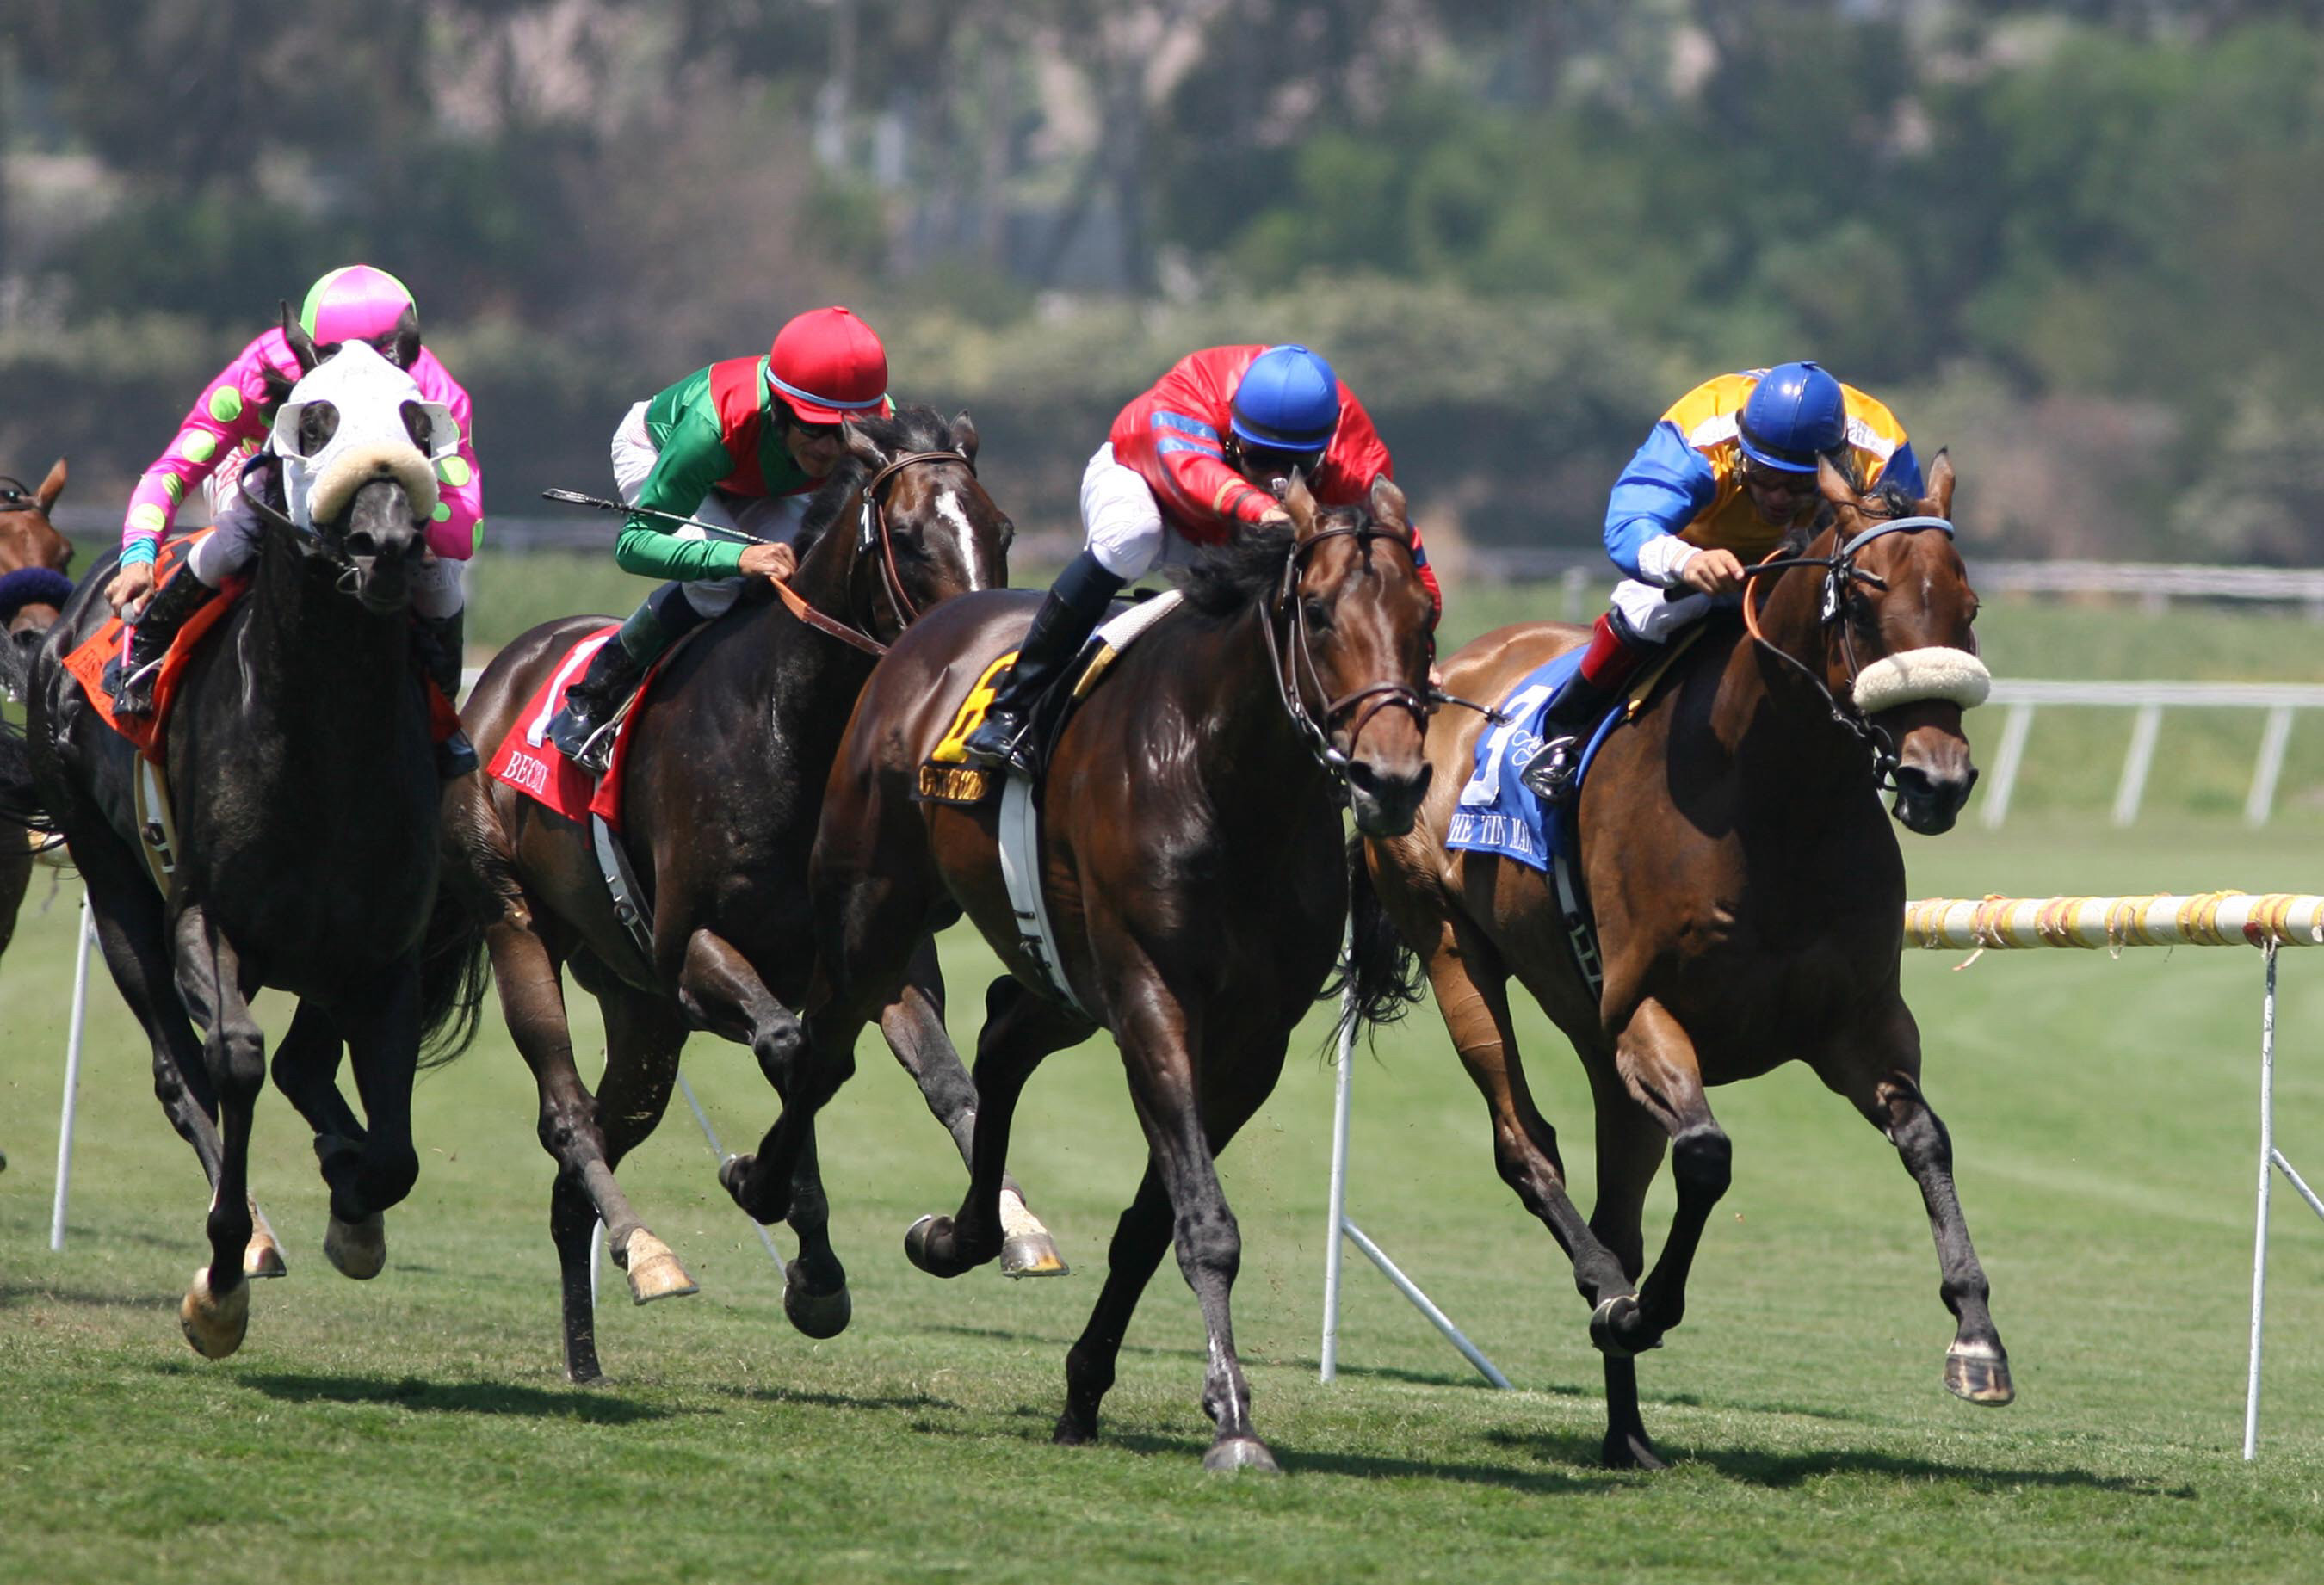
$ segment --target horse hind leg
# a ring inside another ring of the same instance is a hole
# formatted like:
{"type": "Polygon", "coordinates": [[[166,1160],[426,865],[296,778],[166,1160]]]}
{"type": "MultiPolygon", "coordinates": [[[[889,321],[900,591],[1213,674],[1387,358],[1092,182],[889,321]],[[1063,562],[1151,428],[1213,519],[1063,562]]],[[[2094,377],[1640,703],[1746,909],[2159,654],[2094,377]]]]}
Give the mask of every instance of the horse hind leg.
{"type": "MultiPolygon", "coordinates": [[[[664,1000],[620,988],[599,997],[607,1036],[607,1064],[595,1099],[606,1183],[627,1154],[648,1138],[665,1114],[688,1030],[682,1017],[664,1000]]],[[[623,1236],[614,1238],[618,1214],[628,1203],[616,1186],[613,1191],[617,1218],[606,1220],[613,1260],[624,1269],[635,1304],[695,1294],[698,1287],[667,1245],[631,1212],[623,1236]]]]}
{"type": "MultiPolygon", "coordinates": [[[[880,1013],[880,1026],[891,1050],[913,1078],[934,1115],[952,1135],[964,1164],[972,1168],[979,1088],[962,1064],[944,1026],[944,985],[933,940],[925,938],[915,953],[908,979],[899,994],[880,1013]]],[[[1067,1276],[1071,1274],[1049,1230],[1032,1212],[1014,1179],[1003,1170],[999,1210],[1004,1231],[1000,1269],[1011,1278],[1067,1276]]]]}

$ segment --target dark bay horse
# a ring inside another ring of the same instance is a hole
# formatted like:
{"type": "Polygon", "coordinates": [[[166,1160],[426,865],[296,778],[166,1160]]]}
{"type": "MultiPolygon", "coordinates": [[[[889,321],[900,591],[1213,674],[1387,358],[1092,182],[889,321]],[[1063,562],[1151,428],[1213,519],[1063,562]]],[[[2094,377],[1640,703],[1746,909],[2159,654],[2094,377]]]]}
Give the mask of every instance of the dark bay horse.
{"type": "MultiPolygon", "coordinates": [[[[1517,862],[1443,845],[1483,723],[1473,721],[1431,737],[1438,783],[1409,834],[1369,844],[1380,898],[1423,962],[1459,1055],[1488,1101],[1499,1173],[1570,1255],[1604,1361],[1609,1423],[1603,1455],[1610,1465],[1661,1468],[1639,1416],[1634,1358],[1682,1320],[1687,1270],[1711,1208],[1729,1184],[1730,1147],[1703,1092],[1798,1058],[1891,1139],[1923,1195],[1940,1258],[1942,1299],[1958,1322],[1942,1375],[1947,1387],[1973,1403],[2006,1404],[2011,1378],[1952,1179],[1950,1137],[1920,1091],[1921,1040],[1899,988],[1904,871],[1896,839],[1881,808],[1873,746],[1893,765],[1898,816],[1916,833],[1949,830],[1975,779],[1960,714],[1985,691],[1971,626],[1978,604],[1946,524],[1954,475],[1941,454],[1919,503],[1895,492],[1861,498],[1827,465],[1821,478],[1831,523],[1749,586],[1762,642],[1723,617],[1672,666],[1632,724],[1611,732],[1580,796],[1581,862],[1602,947],[1603,991],[1594,996],[1575,961],[1547,876],[1517,862]],[[1533,1104],[1511,1031],[1508,984],[1512,976],[1542,1004],[1582,1056],[1595,1097],[1598,1200],[1586,1224],[1569,1201],[1554,1132],[1533,1104]],[[1669,1143],[1678,1209],[1661,1256],[1643,1283],[1642,1203],[1669,1143]]],[[[1488,633],[1450,659],[1445,687],[1467,697],[1499,700],[1542,663],[1587,637],[1582,630],[1538,623],[1488,633]]]]}
{"type": "MultiPolygon", "coordinates": [[[[459,915],[438,908],[438,795],[426,708],[410,659],[409,585],[435,489],[417,387],[366,349],[339,352],[328,365],[342,401],[301,401],[292,446],[301,458],[324,456],[344,421],[352,436],[387,433],[392,440],[344,448],[315,490],[311,532],[269,511],[249,590],[190,660],[171,722],[166,759],[176,820],[176,864],[165,896],[147,873],[131,792],[137,752],[89,706],[62,658],[110,614],[102,595],[110,558],[84,582],[35,659],[27,693],[32,792],[67,839],[92,899],[100,945],[117,985],[151,1039],[156,1092],[210,1180],[209,1252],[180,1310],[187,1338],[205,1357],[223,1357],[241,1345],[250,1306],[244,1259],[254,1234],[245,1170],[254,1102],[268,1074],[263,1038],[247,1001],[261,986],[291,992],[299,1009],[274,1057],[274,1076],[315,1129],[321,1174],[331,1192],[327,1254],[349,1276],[374,1276],[385,1259],[383,1212],[409,1193],[419,1170],[410,1129],[410,1092],[424,1043],[448,1055],[473,1031],[482,981],[455,974],[422,980],[423,943],[438,931],[438,961],[461,962],[459,915]],[[359,1122],[334,1083],[344,1039],[367,1117],[359,1122]],[[368,356],[380,370],[350,377],[368,356]]],[[[284,327],[303,371],[314,374],[317,355],[285,308],[284,327]]]]}
{"type": "MultiPolygon", "coordinates": [[[[13,694],[42,635],[53,624],[72,587],[68,573],[74,548],[51,521],[50,511],[68,484],[68,463],[60,457],[37,489],[27,489],[15,478],[0,475],[0,632],[17,653],[0,670],[0,679],[13,694]]],[[[9,945],[32,869],[35,834],[0,824],[0,954],[9,945]]],[[[28,774],[20,743],[0,743],[0,756],[14,757],[14,768],[0,768],[0,782],[28,774]]]]}
{"type": "MultiPolygon", "coordinates": [[[[1208,1468],[1275,1468],[1253,1427],[1228,1308],[1240,1244],[1213,1160],[1273,1089],[1292,1033],[1332,967],[1350,905],[1350,854],[1341,833],[1343,799],[1361,831],[1386,836],[1406,829],[1431,775],[1422,751],[1434,608],[1414,568],[1402,494],[1383,481],[1363,509],[1319,510],[1296,484],[1286,502],[1296,531],[1259,530],[1193,569],[1183,607],[1122,653],[1065,730],[1046,773],[1039,865],[1072,1006],[1026,949],[1001,877],[994,804],[962,807],[917,800],[916,776],[986,665],[1021,639],[1036,600],[1021,594],[970,596],[933,613],[896,645],[866,687],[832,773],[813,870],[817,942],[830,997],[815,1009],[786,1112],[733,1188],[744,1207],[767,1215],[789,1181],[787,1135],[846,1078],[859,1029],[907,981],[917,942],[966,912],[1010,971],[991,985],[976,1055],[977,1113],[971,1184],[957,1215],[915,1224],[907,1252],[926,1271],[952,1276],[993,1258],[1003,1244],[1000,1196],[1014,1104],[1042,1058],[1104,1027],[1116,1035],[1150,1154],[1142,1184],[1113,1235],[1103,1290],[1066,1366],[1067,1395],[1056,1441],[1091,1441],[1131,1311],[1173,1239],[1209,1334],[1203,1405],[1217,1426],[1208,1468]]],[[[1356,980],[1362,1017],[1400,1011],[1397,945],[1366,886],[1358,898],[1356,980]]]]}
{"type": "MultiPolygon", "coordinates": [[[[814,960],[806,872],[829,764],[873,655],[813,628],[771,600],[747,600],[672,659],[640,704],[623,762],[623,843],[654,920],[650,962],[618,919],[586,829],[499,782],[473,778],[451,795],[453,856],[493,897],[489,947],[507,1023],[540,1087],[539,1138],[558,1164],[549,1221],[561,1267],[566,1369],[574,1381],[598,1378],[588,1248],[598,1218],[637,1303],[696,1291],[669,1248],[645,1227],[612,1175],[624,1156],[650,1135],[668,1104],[688,1031],[706,1028],[748,1046],[779,1086],[801,1033],[794,1013],[814,960]],[[608,1048],[604,1074],[594,1097],[576,1068],[559,973],[567,965],[603,1010],[608,1048]]],[[[812,537],[791,585],[816,611],[877,640],[893,640],[918,613],[964,591],[1003,585],[1012,526],[975,477],[976,429],[964,413],[949,423],[927,407],[906,407],[892,419],[858,419],[844,429],[849,456],[811,505],[804,531],[812,537]]],[[[930,946],[881,1018],[891,1042],[966,1156],[976,1095],[943,1028],[942,987],[930,946]]],[[[500,652],[478,683],[463,714],[489,753],[578,638],[612,619],[575,616],[536,628],[500,652]]],[[[789,1212],[801,1250],[786,1270],[785,1313],[808,1336],[835,1335],[850,1314],[844,1272],[828,1243],[826,1207],[810,1150],[789,1212]]]]}

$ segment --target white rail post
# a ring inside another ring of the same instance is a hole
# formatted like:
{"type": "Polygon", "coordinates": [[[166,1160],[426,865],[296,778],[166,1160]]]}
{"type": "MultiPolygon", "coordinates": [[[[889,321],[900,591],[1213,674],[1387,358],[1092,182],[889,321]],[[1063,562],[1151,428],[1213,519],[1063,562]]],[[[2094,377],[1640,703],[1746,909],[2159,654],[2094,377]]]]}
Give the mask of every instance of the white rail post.
{"type": "Polygon", "coordinates": [[[2263,1006],[2260,1092],[2260,1137],[2246,1403],[2242,1455],[2247,1462],[2255,1459],[2262,1362],[2265,1275],[2271,1191],[2275,1150],[2273,1134],[2273,1063],[2277,956],[2277,945],[2271,939],[2264,947],[2264,986],[2263,1006]]]}
{"type": "Polygon", "coordinates": [[[2130,742],[2112,811],[2112,824],[2124,828],[2135,823],[2148,779],[2161,724],[2161,705],[2150,703],[2137,706],[2130,742]]]}
{"type": "Polygon", "coordinates": [[[2293,717],[2292,705],[2278,705],[2269,708],[2244,813],[2246,825],[2255,828],[2266,825],[2285,755],[2293,717]]]}
{"type": "Polygon", "coordinates": [[[1998,829],[2006,819],[2022,761],[2035,705],[2021,702],[2008,705],[2003,735],[1981,812],[1981,824],[1987,829],[1998,829]]]}
{"type": "Polygon", "coordinates": [[[1320,1380],[1329,1383],[1336,1378],[1339,1308],[1343,1261],[1342,1230],[1345,1220],[1345,1182],[1351,1100],[1351,1074],[1353,1052],[1353,983],[1344,990],[1342,1006],[1342,1024],[1337,1045],[1337,1068],[1328,1197],[1328,1218],[1323,1331],[1320,1352],[1320,1380]]]}
{"type": "Polygon", "coordinates": [[[71,1004],[50,1245],[52,1252],[61,1253],[64,1249],[78,1088],[86,1014],[89,947],[93,937],[91,902],[85,890],[79,911],[75,973],[71,1004]]]}
{"type": "MultiPolygon", "coordinates": [[[[699,1102],[685,1075],[681,1072],[676,1075],[677,1084],[694,1114],[713,1154],[722,1166],[729,1159],[704,1109],[699,1102]]],[[[783,1271],[783,1261],[776,1243],[765,1226],[752,1217],[748,1219],[779,1272],[783,1271]]]]}

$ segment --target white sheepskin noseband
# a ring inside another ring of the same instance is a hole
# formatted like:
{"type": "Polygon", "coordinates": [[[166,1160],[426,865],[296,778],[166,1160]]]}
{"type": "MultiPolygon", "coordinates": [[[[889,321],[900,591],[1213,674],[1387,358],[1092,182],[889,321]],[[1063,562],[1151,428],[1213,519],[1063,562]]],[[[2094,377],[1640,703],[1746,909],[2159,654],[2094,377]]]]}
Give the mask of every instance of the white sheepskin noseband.
{"type": "Polygon", "coordinates": [[[1985,702],[1992,684],[1988,669],[1978,657],[1965,650],[1946,647],[1930,647],[1904,651],[1880,659],[1866,668],[1854,681],[1853,703],[1866,717],[1906,703],[1932,699],[1949,700],[1967,709],[1985,702]]]}
{"type": "Polygon", "coordinates": [[[416,382],[364,342],[351,341],[297,382],[276,415],[270,447],[282,459],[283,485],[290,520],[302,530],[334,521],[346,511],[356,491],[374,478],[390,477],[402,484],[416,517],[425,521],[438,504],[438,489],[430,454],[414,446],[401,413],[406,403],[417,404],[430,415],[432,453],[448,456],[446,438],[456,447],[457,429],[440,404],[424,402],[416,382]],[[338,411],[338,424],[329,441],[310,457],[298,454],[300,420],[305,406],[327,401],[338,411]]]}

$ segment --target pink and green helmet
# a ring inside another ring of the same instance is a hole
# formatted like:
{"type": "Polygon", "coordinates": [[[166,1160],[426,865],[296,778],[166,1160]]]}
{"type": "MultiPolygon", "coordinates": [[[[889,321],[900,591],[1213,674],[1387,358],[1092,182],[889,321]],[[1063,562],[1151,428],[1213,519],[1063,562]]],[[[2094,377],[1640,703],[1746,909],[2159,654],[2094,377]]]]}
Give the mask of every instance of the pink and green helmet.
{"type": "Polygon", "coordinates": [[[374,342],[396,331],[409,315],[411,329],[417,327],[417,307],[408,289],[395,276],[375,267],[358,263],[331,271],[317,281],[305,298],[300,317],[300,326],[318,346],[346,341],[374,342]]]}

